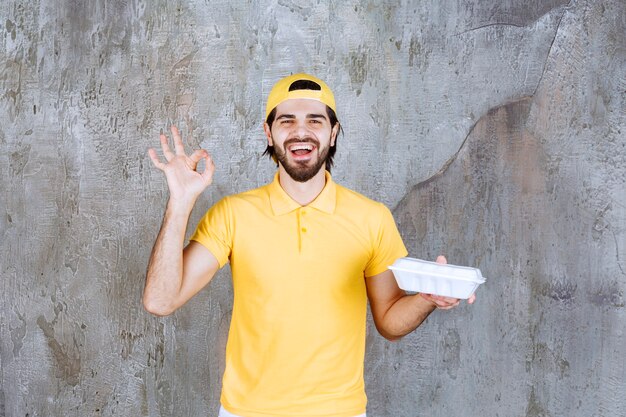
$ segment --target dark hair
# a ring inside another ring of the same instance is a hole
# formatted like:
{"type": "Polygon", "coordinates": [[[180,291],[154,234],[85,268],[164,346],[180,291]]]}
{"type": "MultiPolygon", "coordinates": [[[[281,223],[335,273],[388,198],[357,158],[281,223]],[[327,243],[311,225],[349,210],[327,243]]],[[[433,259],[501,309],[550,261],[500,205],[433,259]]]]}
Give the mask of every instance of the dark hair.
{"type": "Polygon", "coordinates": [[[292,83],[289,87],[288,91],[303,90],[308,90],[321,91],[321,86],[317,83],[311,80],[308,80],[305,79],[301,80],[297,80],[292,83]]]}
{"type": "MultiPolygon", "coordinates": [[[[339,133],[343,134],[343,130],[339,122],[335,112],[328,106],[326,106],[327,113],[331,125],[331,129],[338,125],[339,125],[339,129],[335,138],[335,144],[329,147],[328,156],[326,163],[326,170],[330,172],[333,165],[333,159],[336,152],[336,148],[337,140],[339,133]]],[[[274,147],[269,144],[263,153],[263,155],[267,155],[278,164],[278,162],[275,157],[274,147]]],[[[271,128],[276,116],[276,108],[274,108],[267,117],[266,121],[271,131],[271,128]]],[[[304,82],[304,80],[299,82],[304,82]]]]}

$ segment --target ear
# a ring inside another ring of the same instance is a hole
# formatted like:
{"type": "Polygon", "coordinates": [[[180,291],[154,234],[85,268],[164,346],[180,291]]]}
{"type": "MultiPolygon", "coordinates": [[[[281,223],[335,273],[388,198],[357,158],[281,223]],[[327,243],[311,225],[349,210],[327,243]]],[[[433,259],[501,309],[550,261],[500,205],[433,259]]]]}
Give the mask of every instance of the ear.
{"type": "Polygon", "coordinates": [[[340,128],[340,124],[337,122],[331,131],[330,146],[335,146],[336,139],[338,132],[340,128]]]}
{"type": "Polygon", "coordinates": [[[268,141],[268,145],[271,146],[273,146],[273,142],[271,132],[270,125],[269,127],[268,123],[264,122],[263,127],[265,133],[268,141]]]}

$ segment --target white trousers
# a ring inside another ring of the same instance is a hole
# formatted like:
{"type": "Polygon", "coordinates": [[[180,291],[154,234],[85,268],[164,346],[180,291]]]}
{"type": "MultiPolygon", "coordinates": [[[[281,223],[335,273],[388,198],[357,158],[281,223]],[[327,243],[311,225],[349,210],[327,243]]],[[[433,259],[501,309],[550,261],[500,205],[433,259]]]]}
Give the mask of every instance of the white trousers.
{"type": "MultiPolygon", "coordinates": [[[[218,417],[240,417],[228,412],[222,407],[220,407],[220,409],[218,417]]],[[[362,414],[354,417],[366,417],[366,414],[362,414]]]]}

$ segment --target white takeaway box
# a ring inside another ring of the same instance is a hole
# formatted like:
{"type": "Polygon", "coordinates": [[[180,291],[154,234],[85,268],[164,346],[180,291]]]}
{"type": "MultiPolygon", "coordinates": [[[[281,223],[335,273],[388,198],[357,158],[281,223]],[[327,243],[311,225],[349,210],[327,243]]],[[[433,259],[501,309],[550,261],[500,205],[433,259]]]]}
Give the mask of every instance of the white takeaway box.
{"type": "Polygon", "coordinates": [[[485,282],[480,270],[476,268],[446,264],[440,264],[413,258],[405,257],[398,260],[388,268],[392,270],[400,288],[406,291],[415,292],[445,296],[462,299],[467,299],[475,292],[479,285],[485,282]]]}

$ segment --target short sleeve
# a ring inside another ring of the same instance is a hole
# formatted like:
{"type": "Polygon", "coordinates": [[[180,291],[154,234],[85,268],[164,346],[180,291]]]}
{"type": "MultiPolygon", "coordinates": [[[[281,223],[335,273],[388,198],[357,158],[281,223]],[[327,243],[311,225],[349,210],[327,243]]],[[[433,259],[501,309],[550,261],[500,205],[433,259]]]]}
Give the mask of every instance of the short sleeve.
{"type": "Polygon", "coordinates": [[[407,251],[398,230],[390,210],[382,204],[379,204],[380,212],[377,224],[370,225],[373,229],[372,254],[364,272],[366,277],[370,277],[379,274],[383,272],[398,259],[408,255],[407,251]]]}
{"type": "Polygon", "coordinates": [[[232,215],[228,198],[224,198],[217,203],[207,211],[198,224],[194,233],[191,237],[189,241],[196,241],[204,246],[215,256],[221,268],[227,263],[231,253],[233,239],[232,232],[232,215]]]}

